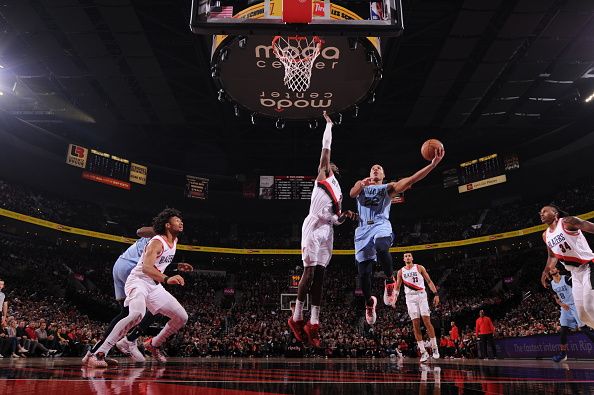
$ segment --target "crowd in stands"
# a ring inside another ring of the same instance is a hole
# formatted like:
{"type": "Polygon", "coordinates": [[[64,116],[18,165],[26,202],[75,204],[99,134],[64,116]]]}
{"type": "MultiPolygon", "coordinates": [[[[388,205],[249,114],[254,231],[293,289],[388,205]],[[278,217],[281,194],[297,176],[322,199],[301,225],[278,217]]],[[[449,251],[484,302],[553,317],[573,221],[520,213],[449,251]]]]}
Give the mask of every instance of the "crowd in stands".
{"type": "MultiPolygon", "coordinates": [[[[29,235],[13,235],[0,233],[0,277],[5,281],[9,315],[0,332],[0,355],[16,357],[62,355],[79,356],[100,337],[106,324],[119,309],[113,298],[111,266],[125,245],[29,235]]],[[[199,269],[224,271],[222,275],[187,274],[187,286],[171,290],[190,314],[188,324],[167,345],[169,355],[192,356],[273,356],[286,354],[295,342],[285,322],[290,312],[280,307],[280,294],[291,292],[288,288],[288,274],[300,272],[300,257],[250,256],[230,256],[195,254],[179,251],[176,261],[188,261],[199,269]],[[233,288],[234,296],[224,296],[224,288],[233,288]]],[[[493,312],[497,337],[524,336],[555,333],[558,327],[558,308],[538,283],[539,275],[546,258],[538,236],[513,248],[507,245],[426,252],[420,256],[439,289],[441,304],[431,310],[445,356],[471,358],[477,355],[474,321],[480,308],[493,312]],[[460,327],[457,341],[450,337],[450,321],[456,321],[460,327]]],[[[356,295],[356,269],[351,257],[336,255],[326,275],[321,313],[323,349],[309,352],[330,357],[381,357],[400,353],[414,357],[417,351],[403,296],[398,301],[396,309],[378,306],[378,322],[371,328],[364,322],[362,297],[356,295]]],[[[503,207],[489,210],[481,227],[474,229],[466,222],[477,218],[477,213],[419,221],[413,233],[405,232],[407,225],[411,230],[416,224],[395,224],[399,244],[425,240],[433,242],[468,237],[536,224],[533,214],[540,208],[538,204],[528,210],[524,207],[503,207]]],[[[109,210],[94,203],[79,202],[39,193],[28,188],[0,181],[0,207],[64,224],[103,231],[109,210]]],[[[250,232],[247,226],[237,226],[230,237],[220,226],[207,227],[210,233],[204,237],[200,226],[194,235],[190,226],[186,241],[201,240],[242,240],[240,246],[295,248],[299,244],[291,236],[295,228],[289,225],[272,231],[256,224],[250,232]]],[[[591,198],[594,194],[591,186],[585,184],[558,195],[558,201],[574,213],[588,210],[574,194],[591,198]]],[[[352,227],[338,227],[335,238],[337,248],[352,248],[352,227]]],[[[125,212],[115,211],[108,217],[124,223],[131,229],[144,224],[127,220],[125,212]]],[[[374,294],[382,296],[384,280],[379,275],[374,282],[374,294]]],[[[401,255],[394,254],[396,269],[402,266],[401,255]]],[[[147,223],[152,215],[146,213],[147,223]]]]}
{"type": "MultiPolygon", "coordinates": [[[[17,343],[10,339],[10,329],[4,327],[0,340],[0,354],[6,356],[58,355],[79,356],[100,337],[105,324],[118,310],[112,296],[111,263],[118,255],[96,248],[92,251],[72,243],[52,245],[45,241],[4,235],[0,240],[0,269],[6,282],[6,292],[9,305],[9,326],[16,324],[31,332],[46,331],[37,334],[37,338],[17,336],[17,343]]],[[[190,314],[188,324],[166,345],[169,355],[190,356],[283,356],[295,341],[285,324],[289,312],[280,308],[280,294],[291,292],[288,288],[288,274],[298,272],[294,261],[252,256],[249,261],[230,260],[225,263],[219,258],[219,269],[225,271],[223,275],[188,274],[186,287],[170,289],[190,314]],[[223,290],[232,287],[236,295],[224,296],[223,290]]],[[[558,314],[555,304],[537,291],[518,305],[518,295],[523,295],[522,290],[499,289],[502,274],[491,270],[475,271],[476,266],[496,265],[514,257],[519,264],[540,268],[542,252],[535,250],[531,252],[508,252],[493,262],[491,255],[464,260],[452,256],[449,260],[457,265],[450,272],[438,269],[451,263],[443,260],[437,265],[431,262],[424,263],[440,288],[441,305],[432,309],[433,321],[441,334],[444,356],[476,358],[477,350],[473,323],[478,309],[508,306],[495,320],[498,336],[523,336],[541,333],[555,333],[558,314]],[[454,278],[469,272],[476,273],[472,280],[492,287],[469,287],[454,278]],[[460,339],[448,347],[450,320],[456,320],[460,326],[460,339]]],[[[378,305],[378,322],[371,328],[364,321],[362,299],[355,295],[356,277],[355,265],[347,258],[335,260],[328,270],[321,313],[323,349],[309,353],[331,357],[384,357],[400,352],[406,356],[416,356],[417,350],[403,297],[399,298],[396,309],[378,305]]],[[[382,295],[383,279],[379,275],[374,282],[374,294],[382,295]]],[[[536,281],[539,273],[532,271],[526,280],[536,281]]],[[[202,262],[193,262],[199,270],[202,262]]]]}
{"type": "MultiPolygon", "coordinates": [[[[21,213],[67,225],[105,232],[133,236],[136,229],[147,224],[161,207],[156,207],[151,211],[135,211],[67,198],[5,181],[0,179],[0,207],[21,213]]],[[[400,218],[393,222],[395,245],[406,245],[464,239],[518,229],[539,224],[538,212],[544,202],[518,202],[482,209],[444,214],[437,217],[412,219],[400,218]]],[[[248,248],[299,248],[302,216],[294,213],[281,225],[267,223],[265,214],[260,222],[223,221],[208,215],[193,218],[189,211],[185,216],[188,224],[181,241],[192,244],[248,248]]],[[[591,210],[590,203],[594,197],[594,182],[588,178],[577,182],[570,187],[560,189],[553,199],[546,199],[546,203],[553,201],[571,214],[578,214],[591,210]]],[[[348,222],[335,229],[335,248],[352,249],[355,224],[348,222]]]]}

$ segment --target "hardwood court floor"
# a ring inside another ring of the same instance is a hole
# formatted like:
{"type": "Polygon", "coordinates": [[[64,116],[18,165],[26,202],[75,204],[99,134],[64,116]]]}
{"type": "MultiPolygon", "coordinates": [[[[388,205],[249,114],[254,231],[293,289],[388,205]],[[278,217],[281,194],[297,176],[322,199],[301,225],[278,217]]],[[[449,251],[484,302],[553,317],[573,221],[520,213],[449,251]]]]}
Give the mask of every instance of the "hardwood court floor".
{"type": "Polygon", "coordinates": [[[79,359],[69,358],[43,359],[5,359],[0,360],[0,394],[29,395],[84,395],[88,394],[109,395],[143,394],[148,395],[175,394],[274,394],[432,394],[594,394],[594,361],[570,361],[559,364],[546,360],[440,360],[420,365],[417,359],[292,359],[172,358],[164,366],[151,361],[141,366],[120,358],[119,368],[93,369],[82,367],[79,359]]]}

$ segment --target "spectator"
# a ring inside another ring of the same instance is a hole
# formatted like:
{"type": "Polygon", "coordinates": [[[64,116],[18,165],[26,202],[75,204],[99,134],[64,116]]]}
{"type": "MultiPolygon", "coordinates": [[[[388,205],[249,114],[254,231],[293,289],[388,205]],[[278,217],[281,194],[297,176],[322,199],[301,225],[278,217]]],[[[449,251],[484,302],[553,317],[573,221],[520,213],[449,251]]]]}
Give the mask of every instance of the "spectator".
{"type": "Polygon", "coordinates": [[[8,303],[6,300],[5,295],[2,291],[4,287],[5,284],[3,279],[0,279],[0,308],[2,312],[2,316],[0,325],[4,328],[7,324],[8,303]]]}
{"type": "Polygon", "coordinates": [[[486,316],[484,310],[481,309],[479,313],[479,317],[476,321],[476,334],[479,338],[479,356],[486,360],[488,357],[488,352],[487,347],[491,348],[492,352],[492,358],[496,360],[496,351],[495,347],[494,336],[495,328],[490,318],[486,316]]]}

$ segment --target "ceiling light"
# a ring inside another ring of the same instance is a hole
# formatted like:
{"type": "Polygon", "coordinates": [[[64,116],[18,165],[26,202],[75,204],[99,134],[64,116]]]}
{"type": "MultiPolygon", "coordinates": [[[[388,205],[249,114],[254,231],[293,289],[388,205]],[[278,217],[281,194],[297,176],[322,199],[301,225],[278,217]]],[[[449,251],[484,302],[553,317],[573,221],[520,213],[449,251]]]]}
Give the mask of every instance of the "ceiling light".
{"type": "Polygon", "coordinates": [[[4,94],[4,92],[0,91],[0,96],[3,96],[4,94]]]}
{"type": "Polygon", "coordinates": [[[0,69],[4,69],[4,66],[0,64],[0,69]]]}
{"type": "Polygon", "coordinates": [[[585,99],[585,102],[587,103],[591,101],[592,101],[593,98],[594,100],[594,93],[592,94],[585,99]]]}

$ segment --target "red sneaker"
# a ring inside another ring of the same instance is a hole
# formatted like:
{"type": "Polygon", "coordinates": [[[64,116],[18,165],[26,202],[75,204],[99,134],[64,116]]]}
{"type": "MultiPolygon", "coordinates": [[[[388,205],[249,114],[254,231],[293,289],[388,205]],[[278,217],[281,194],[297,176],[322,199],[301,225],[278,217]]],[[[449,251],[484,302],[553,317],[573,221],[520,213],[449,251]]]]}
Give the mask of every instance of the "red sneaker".
{"type": "Polygon", "coordinates": [[[161,363],[166,363],[167,359],[161,350],[161,349],[152,345],[152,338],[148,338],[144,343],[144,346],[147,351],[149,351],[154,359],[161,363]]]}
{"type": "MultiPolygon", "coordinates": [[[[395,282],[389,283],[386,282],[385,285],[384,295],[383,300],[384,300],[384,304],[395,308],[396,300],[395,287],[396,283],[395,282]]],[[[391,280],[394,280],[393,276],[391,280]]]]}
{"type": "Polygon", "coordinates": [[[319,324],[311,324],[311,322],[309,322],[303,327],[304,331],[307,335],[309,341],[309,345],[310,345],[316,348],[321,348],[321,340],[319,334],[319,324]]]}
{"type": "Polygon", "coordinates": [[[292,315],[288,320],[288,325],[292,331],[296,339],[301,342],[305,342],[307,335],[304,330],[305,325],[303,320],[295,321],[293,320],[292,315]]]}
{"type": "Polygon", "coordinates": [[[371,296],[372,304],[373,305],[367,306],[366,307],[366,314],[365,314],[368,325],[372,325],[375,324],[377,318],[376,311],[377,299],[375,296],[371,296]]]}

